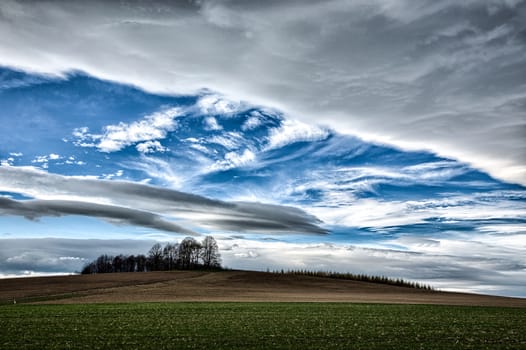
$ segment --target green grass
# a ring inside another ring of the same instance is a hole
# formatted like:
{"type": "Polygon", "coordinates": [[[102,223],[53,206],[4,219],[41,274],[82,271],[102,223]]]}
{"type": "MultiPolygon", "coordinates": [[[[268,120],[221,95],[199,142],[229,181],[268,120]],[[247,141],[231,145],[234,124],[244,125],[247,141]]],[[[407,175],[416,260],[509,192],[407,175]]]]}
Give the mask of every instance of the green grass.
{"type": "Polygon", "coordinates": [[[133,349],[331,349],[444,349],[467,348],[477,349],[526,348],[526,310],[517,308],[460,307],[445,306],[318,303],[138,303],[132,304],[28,305],[0,306],[0,349],[114,349],[118,348],[133,349]]]}

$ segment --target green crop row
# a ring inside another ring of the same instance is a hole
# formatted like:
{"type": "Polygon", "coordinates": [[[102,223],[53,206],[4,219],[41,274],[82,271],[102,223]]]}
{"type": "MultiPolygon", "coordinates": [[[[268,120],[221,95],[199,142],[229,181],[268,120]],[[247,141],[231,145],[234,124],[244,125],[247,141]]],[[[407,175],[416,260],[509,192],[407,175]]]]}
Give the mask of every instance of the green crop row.
{"type": "Polygon", "coordinates": [[[140,303],[134,304],[29,305],[0,306],[0,349],[226,349],[451,349],[462,348],[483,349],[526,348],[526,310],[517,308],[462,307],[418,305],[349,304],[345,303],[140,303]]]}

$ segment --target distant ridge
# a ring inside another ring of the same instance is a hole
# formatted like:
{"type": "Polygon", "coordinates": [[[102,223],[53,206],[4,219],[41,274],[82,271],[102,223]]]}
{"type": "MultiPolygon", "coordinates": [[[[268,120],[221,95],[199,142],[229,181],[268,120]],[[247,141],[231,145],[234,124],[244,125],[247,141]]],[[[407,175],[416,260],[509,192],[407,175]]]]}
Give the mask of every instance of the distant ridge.
{"type": "Polygon", "coordinates": [[[183,271],[79,275],[4,279],[0,285],[0,303],[35,303],[91,303],[148,302],[211,301],[246,302],[338,302],[416,304],[464,305],[475,306],[526,307],[526,299],[462,293],[443,292],[367,282],[315,276],[248,271],[230,270],[213,272],[207,271],[183,271]]]}

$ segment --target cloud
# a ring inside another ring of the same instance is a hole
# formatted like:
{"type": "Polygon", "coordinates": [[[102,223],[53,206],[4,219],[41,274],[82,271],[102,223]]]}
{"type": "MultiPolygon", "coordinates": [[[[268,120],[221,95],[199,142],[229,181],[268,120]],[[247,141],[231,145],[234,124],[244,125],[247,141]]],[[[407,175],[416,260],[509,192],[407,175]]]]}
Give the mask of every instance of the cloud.
{"type": "Polygon", "coordinates": [[[214,131],[222,130],[224,128],[220,125],[219,125],[216,119],[216,118],[209,116],[211,117],[207,117],[204,119],[205,129],[205,130],[214,131]]]}
{"type": "Polygon", "coordinates": [[[145,154],[150,153],[160,152],[162,153],[167,151],[168,149],[165,147],[161,145],[159,141],[149,141],[141,143],[140,143],[136,145],[136,149],[141,153],[145,154]]]}
{"type": "MultiPolygon", "coordinates": [[[[197,106],[201,114],[208,115],[227,115],[236,112],[242,108],[243,106],[241,102],[228,99],[226,99],[220,95],[208,94],[201,97],[197,102],[197,106]]],[[[211,129],[214,130],[219,130],[217,129],[211,129]]]]}
{"type": "Polygon", "coordinates": [[[156,140],[165,138],[168,132],[175,130],[177,123],[175,119],[181,115],[181,108],[173,107],[159,111],[147,116],[140,120],[135,122],[129,123],[120,122],[119,124],[105,126],[103,134],[90,134],[88,127],[77,128],[73,131],[73,135],[78,139],[73,144],[83,147],[97,147],[100,151],[109,153],[119,151],[126,147],[137,143],[142,142],[136,146],[138,151],[144,153],[148,153],[154,151],[162,151],[166,150],[156,140]]]}
{"type": "Polygon", "coordinates": [[[256,159],[256,155],[249,149],[245,149],[242,153],[230,152],[226,153],[224,159],[216,162],[209,167],[209,171],[216,171],[220,170],[222,171],[230,169],[235,168],[246,166],[253,163],[256,159]]]}
{"type": "Polygon", "coordinates": [[[254,111],[250,113],[250,117],[245,121],[241,127],[243,131],[252,130],[253,130],[262,125],[261,116],[259,112],[254,111]]]}
{"type": "Polygon", "coordinates": [[[101,254],[117,255],[122,254],[146,254],[149,248],[154,244],[154,240],[135,240],[131,239],[121,240],[72,239],[52,238],[42,238],[40,239],[0,239],[0,277],[6,277],[26,275],[66,274],[81,270],[84,264],[91,261],[101,254]]]}
{"type": "MultiPolygon", "coordinates": [[[[206,227],[212,230],[224,230],[258,232],[324,234],[328,231],[318,225],[322,223],[318,219],[302,210],[292,207],[258,203],[238,202],[226,202],[188,193],[130,182],[101,180],[51,174],[29,167],[4,167],[0,168],[0,191],[20,193],[41,200],[46,200],[52,202],[3,202],[8,215],[10,210],[30,218],[40,216],[38,209],[41,208],[42,215],[75,214],[109,218],[124,219],[123,207],[138,211],[151,213],[155,216],[142,215],[137,211],[137,225],[144,225],[148,222],[154,222],[158,229],[177,231],[173,227],[164,223],[155,215],[174,218],[194,226],[206,227]],[[84,214],[75,212],[82,209],[84,214]]],[[[134,222],[130,217],[129,222],[134,222]]]]}
{"type": "MultiPolygon", "coordinates": [[[[159,180],[166,186],[177,189],[182,188],[185,183],[185,175],[189,175],[181,169],[176,167],[178,165],[157,157],[145,156],[141,156],[138,161],[132,161],[123,163],[123,165],[133,171],[138,170],[143,172],[148,176],[159,180]]],[[[187,165],[186,170],[189,168],[187,165]]]]}
{"type": "Polygon", "coordinates": [[[75,201],[59,200],[30,200],[20,201],[7,198],[0,198],[0,215],[22,216],[30,220],[35,220],[44,216],[49,216],[58,217],[68,215],[80,215],[101,218],[113,223],[133,225],[181,234],[190,235],[198,235],[196,232],[182,227],[172,222],[167,221],[160,216],[152,213],[118,206],[75,201]]]}
{"type": "Polygon", "coordinates": [[[310,207],[308,211],[328,224],[360,227],[380,228],[419,224],[434,220],[440,222],[467,222],[478,220],[485,221],[495,219],[522,219],[526,210],[526,204],[523,191],[494,191],[486,193],[477,193],[466,195],[450,195],[446,198],[403,201],[388,201],[380,199],[368,198],[354,199],[346,204],[310,207]]]}
{"type": "MultiPolygon", "coordinates": [[[[139,5],[101,2],[29,2],[3,1],[0,7],[0,64],[33,72],[65,77],[67,71],[81,70],[99,78],[126,83],[151,91],[180,94],[194,94],[208,88],[232,98],[279,109],[304,122],[326,124],[338,132],[355,133],[365,138],[413,149],[429,149],[440,155],[459,159],[502,179],[526,184],[524,83],[526,43],[522,34],[526,28],[525,2],[498,1],[438,2],[429,0],[416,6],[410,1],[334,1],[287,2],[153,2],[147,10],[139,5]]],[[[128,130],[132,125],[118,125],[109,129],[100,149],[107,151],[119,149],[128,143],[122,135],[137,135],[128,130]]],[[[226,113],[236,109],[213,95],[201,101],[203,111],[210,113],[226,113]]],[[[142,141],[155,137],[155,133],[139,137],[142,141]]]]}
{"type": "Polygon", "coordinates": [[[241,134],[237,132],[226,132],[219,135],[215,135],[211,137],[206,138],[207,143],[217,144],[222,146],[226,149],[231,150],[237,149],[241,147],[244,141],[244,140],[241,134]]]}
{"type": "Polygon", "coordinates": [[[282,122],[280,127],[270,129],[268,140],[265,150],[269,150],[284,147],[284,146],[298,142],[306,142],[319,141],[325,139],[329,136],[329,131],[325,129],[315,126],[311,126],[296,120],[290,119],[284,119],[282,122]]]}
{"type": "Polygon", "coordinates": [[[430,241],[420,238],[394,241],[400,248],[396,249],[361,247],[353,244],[303,243],[294,243],[263,240],[258,241],[227,237],[218,239],[223,261],[226,266],[236,266],[236,268],[261,270],[301,269],[361,273],[372,275],[383,275],[426,283],[440,289],[458,291],[519,296],[525,297],[522,280],[526,277],[525,273],[526,261],[524,257],[524,247],[506,248],[478,242],[479,236],[474,236],[471,240],[453,239],[441,239],[430,241]]]}

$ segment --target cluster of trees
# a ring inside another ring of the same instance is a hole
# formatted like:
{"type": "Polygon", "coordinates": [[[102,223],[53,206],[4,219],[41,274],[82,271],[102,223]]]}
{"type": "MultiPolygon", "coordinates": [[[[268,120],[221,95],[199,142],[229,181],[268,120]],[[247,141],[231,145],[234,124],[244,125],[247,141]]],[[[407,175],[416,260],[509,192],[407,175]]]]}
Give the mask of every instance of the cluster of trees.
{"type": "Polygon", "coordinates": [[[81,272],[83,274],[103,273],[126,272],[165,271],[179,269],[183,270],[196,269],[221,269],[221,258],[216,240],[211,236],[206,236],[201,243],[191,237],[184,238],[180,243],[168,243],[163,247],[161,244],[157,243],[152,246],[147,255],[120,255],[116,256],[102,255],[90,263],[84,266],[81,272]]]}
{"type": "Polygon", "coordinates": [[[329,278],[349,280],[366,282],[383,284],[427,290],[434,290],[432,286],[427,285],[416,282],[408,281],[400,278],[396,279],[383,276],[373,276],[362,274],[344,273],[320,271],[300,270],[283,270],[279,271],[272,271],[272,273],[290,275],[299,275],[308,276],[329,278]]]}

